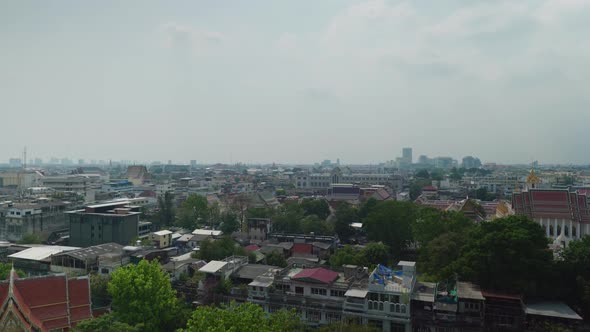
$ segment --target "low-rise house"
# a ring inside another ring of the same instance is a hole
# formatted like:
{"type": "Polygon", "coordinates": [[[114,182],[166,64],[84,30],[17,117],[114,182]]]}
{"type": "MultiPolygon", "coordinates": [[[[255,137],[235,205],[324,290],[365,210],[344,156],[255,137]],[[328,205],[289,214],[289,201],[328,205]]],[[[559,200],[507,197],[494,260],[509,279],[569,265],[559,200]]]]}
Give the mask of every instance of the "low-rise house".
{"type": "Polygon", "coordinates": [[[173,232],[168,230],[163,230],[155,232],[154,232],[150,234],[150,239],[155,247],[158,248],[164,248],[169,247],[172,243],[172,236],[173,232]]]}
{"type": "Polygon", "coordinates": [[[51,270],[51,256],[64,252],[81,249],[79,247],[57,246],[49,246],[39,245],[37,246],[33,246],[29,248],[10,255],[7,258],[12,262],[14,267],[21,270],[30,275],[43,275],[48,274],[51,270]]]}
{"type": "Polygon", "coordinates": [[[109,243],[76,250],[66,251],[51,256],[51,262],[50,271],[54,273],[65,273],[69,275],[85,275],[92,272],[99,272],[103,274],[107,274],[113,271],[104,271],[99,268],[99,262],[103,260],[110,260],[115,257],[122,257],[124,252],[122,245],[114,243],[109,243]]]}

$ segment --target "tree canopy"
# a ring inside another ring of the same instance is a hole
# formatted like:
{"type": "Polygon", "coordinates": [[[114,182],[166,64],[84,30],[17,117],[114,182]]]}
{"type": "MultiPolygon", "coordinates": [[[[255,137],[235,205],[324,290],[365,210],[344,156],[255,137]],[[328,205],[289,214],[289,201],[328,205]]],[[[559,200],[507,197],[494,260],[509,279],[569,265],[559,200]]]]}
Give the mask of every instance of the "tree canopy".
{"type": "Polygon", "coordinates": [[[227,235],[222,238],[217,240],[212,240],[208,239],[202,242],[201,241],[200,249],[196,255],[201,259],[206,261],[215,260],[221,260],[232,255],[247,256],[246,251],[235,242],[230,236],[227,235]]]}
{"type": "Polygon", "coordinates": [[[401,253],[412,241],[412,230],[411,226],[413,222],[417,218],[419,207],[413,203],[409,202],[385,201],[377,205],[364,221],[363,226],[365,229],[369,240],[376,242],[382,242],[388,246],[393,256],[399,257],[401,253]]]}
{"type": "Polygon", "coordinates": [[[272,314],[265,313],[260,306],[250,303],[237,304],[233,301],[229,306],[225,306],[221,308],[206,306],[197,308],[193,313],[184,332],[222,332],[226,331],[237,332],[248,332],[252,331],[269,332],[282,331],[286,332],[303,330],[299,315],[292,311],[281,310],[272,314]]]}
{"type": "Polygon", "coordinates": [[[169,330],[177,325],[175,321],[178,305],[174,290],[172,289],[169,277],[161,268],[157,260],[150,261],[142,260],[136,265],[129,265],[119,268],[113,272],[111,280],[108,285],[108,291],[112,298],[112,307],[118,321],[134,326],[140,323],[144,324],[143,331],[158,331],[169,330]]]}
{"type": "Polygon", "coordinates": [[[330,209],[328,203],[323,199],[304,199],[300,204],[306,216],[314,215],[323,220],[325,220],[330,214],[330,209]]]}
{"type": "Polygon", "coordinates": [[[524,291],[530,294],[534,294],[539,286],[538,280],[552,265],[552,253],[547,249],[548,241],[544,231],[538,224],[523,216],[508,216],[510,217],[496,219],[490,222],[480,223],[469,233],[467,241],[461,252],[459,259],[454,263],[453,268],[461,278],[477,282],[484,288],[519,292],[524,291]]]}
{"type": "Polygon", "coordinates": [[[196,195],[192,194],[182,204],[178,211],[178,225],[184,228],[189,229],[194,229],[200,226],[200,225],[209,223],[211,215],[211,210],[208,204],[206,197],[201,195],[196,195]]]}

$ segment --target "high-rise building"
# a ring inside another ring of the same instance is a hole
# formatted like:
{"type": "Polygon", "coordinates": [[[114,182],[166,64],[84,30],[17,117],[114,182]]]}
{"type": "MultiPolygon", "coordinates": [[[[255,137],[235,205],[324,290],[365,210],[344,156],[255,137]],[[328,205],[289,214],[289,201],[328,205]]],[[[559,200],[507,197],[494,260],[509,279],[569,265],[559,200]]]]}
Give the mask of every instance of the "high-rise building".
{"type": "Polygon", "coordinates": [[[196,160],[192,160],[191,159],[190,164],[192,168],[196,168],[197,164],[197,161],[196,160]]]}
{"type": "Polygon", "coordinates": [[[18,158],[10,158],[9,161],[9,167],[16,168],[22,167],[22,159],[18,158]]]}
{"type": "Polygon", "coordinates": [[[402,149],[402,157],[404,160],[406,162],[410,164],[413,162],[412,149],[412,148],[407,147],[402,149]]]}

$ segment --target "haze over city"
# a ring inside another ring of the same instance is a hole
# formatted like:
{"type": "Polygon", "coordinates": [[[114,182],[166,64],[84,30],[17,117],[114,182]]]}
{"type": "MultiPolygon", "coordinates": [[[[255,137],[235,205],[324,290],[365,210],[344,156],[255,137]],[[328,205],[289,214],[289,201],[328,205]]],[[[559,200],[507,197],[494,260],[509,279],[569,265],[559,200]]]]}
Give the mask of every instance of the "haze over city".
{"type": "Polygon", "coordinates": [[[589,163],[587,134],[590,76],[589,1],[576,0],[512,1],[349,1],[237,1],[230,4],[217,1],[183,1],[175,3],[138,1],[86,3],[56,2],[42,6],[32,0],[0,3],[0,107],[5,120],[0,136],[0,160],[21,156],[23,146],[29,147],[29,157],[146,160],[198,160],[202,162],[261,162],[306,163],[338,158],[347,163],[375,163],[396,158],[403,146],[413,146],[416,155],[461,157],[475,154],[485,161],[505,163],[589,163]]]}

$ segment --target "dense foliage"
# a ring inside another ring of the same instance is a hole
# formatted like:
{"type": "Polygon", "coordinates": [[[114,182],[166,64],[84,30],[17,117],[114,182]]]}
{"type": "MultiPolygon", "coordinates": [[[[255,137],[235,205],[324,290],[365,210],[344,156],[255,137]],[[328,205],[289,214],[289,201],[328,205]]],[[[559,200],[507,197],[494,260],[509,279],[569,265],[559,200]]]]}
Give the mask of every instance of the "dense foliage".
{"type": "Polygon", "coordinates": [[[134,326],[138,324],[143,324],[142,331],[155,331],[172,330],[176,325],[177,316],[179,305],[167,274],[162,270],[158,261],[151,261],[143,260],[136,265],[130,265],[119,268],[112,274],[112,278],[108,285],[108,291],[112,298],[112,307],[118,321],[134,326]]]}
{"type": "Polygon", "coordinates": [[[237,332],[248,332],[252,331],[267,332],[283,331],[286,332],[302,330],[300,318],[295,312],[282,310],[269,315],[263,311],[261,307],[255,304],[247,303],[240,304],[232,303],[229,306],[221,308],[207,306],[201,307],[194,311],[191,318],[183,331],[188,332],[222,332],[226,331],[237,332]]]}

